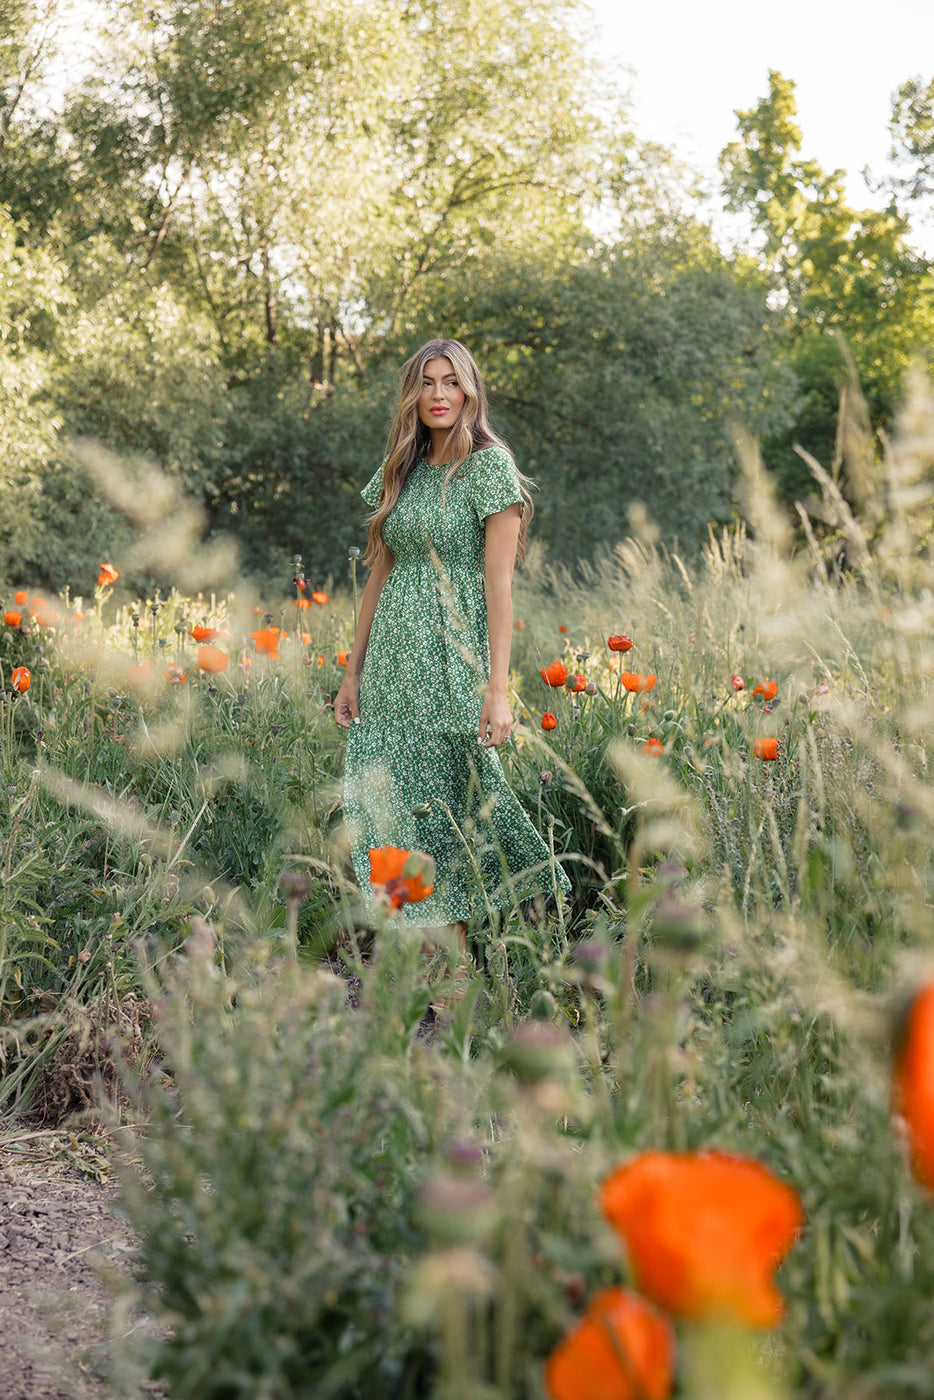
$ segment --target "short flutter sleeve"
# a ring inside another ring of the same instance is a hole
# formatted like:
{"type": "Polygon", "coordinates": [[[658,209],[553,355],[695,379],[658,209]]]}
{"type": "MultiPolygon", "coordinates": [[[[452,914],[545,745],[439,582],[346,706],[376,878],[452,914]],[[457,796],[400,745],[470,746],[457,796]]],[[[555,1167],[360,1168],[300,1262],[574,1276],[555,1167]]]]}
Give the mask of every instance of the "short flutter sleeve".
{"type": "Polygon", "coordinates": [[[499,512],[516,503],[523,504],[517,470],[511,456],[504,448],[494,445],[472,455],[466,477],[468,494],[479,519],[483,520],[488,516],[499,512]]]}
{"type": "Polygon", "coordinates": [[[379,504],[382,492],[383,476],[385,463],[382,463],[376,472],[362,489],[360,493],[365,502],[375,509],[379,504]]]}

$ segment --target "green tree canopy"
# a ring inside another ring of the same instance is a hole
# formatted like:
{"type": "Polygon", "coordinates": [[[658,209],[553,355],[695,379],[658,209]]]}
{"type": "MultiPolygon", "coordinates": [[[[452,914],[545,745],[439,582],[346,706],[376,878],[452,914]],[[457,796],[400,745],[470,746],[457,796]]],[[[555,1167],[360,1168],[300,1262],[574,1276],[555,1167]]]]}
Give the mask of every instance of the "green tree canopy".
{"type": "Polygon", "coordinates": [[[793,432],[766,445],[787,496],[807,494],[811,483],[806,469],[791,449],[797,441],[824,462],[833,457],[839,392],[848,372],[841,336],[852,354],[874,427],[888,426],[896,409],[905,373],[914,357],[930,359],[934,336],[931,266],[907,241],[908,225],[892,203],[887,210],[855,209],[846,201],[843,171],[828,172],[802,155],[793,82],[771,70],[768,95],[749,110],[738,112],[739,139],[725,148],[721,156],[726,202],[731,211],[748,213],[761,239],[761,263],[774,280],[776,304],[786,319],[790,359],[803,393],[793,432]]]}

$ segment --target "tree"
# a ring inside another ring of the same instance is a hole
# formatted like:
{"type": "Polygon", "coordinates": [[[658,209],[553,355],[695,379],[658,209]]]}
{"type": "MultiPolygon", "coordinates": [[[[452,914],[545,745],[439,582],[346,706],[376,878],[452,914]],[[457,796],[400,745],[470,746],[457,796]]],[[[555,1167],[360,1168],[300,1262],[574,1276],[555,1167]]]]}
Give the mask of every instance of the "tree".
{"type": "Polygon", "coordinates": [[[907,244],[908,224],[892,203],[886,210],[854,210],[845,199],[842,171],[825,172],[816,162],[802,157],[793,83],[771,70],[768,95],[752,109],[737,113],[740,139],[727,147],[721,157],[727,206],[733,211],[749,213],[761,237],[761,263],[774,281],[778,304],[786,319],[789,361],[799,380],[803,397],[792,433],[765,444],[787,498],[808,493],[810,476],[791,448],[798,441],[822,462],[833,458],[839,393],[848,376],[845,343],[852,355],[875,428],[891,423],[908,365],[917,357],[929,359],[934,341],[931,264],[907,244]]]}

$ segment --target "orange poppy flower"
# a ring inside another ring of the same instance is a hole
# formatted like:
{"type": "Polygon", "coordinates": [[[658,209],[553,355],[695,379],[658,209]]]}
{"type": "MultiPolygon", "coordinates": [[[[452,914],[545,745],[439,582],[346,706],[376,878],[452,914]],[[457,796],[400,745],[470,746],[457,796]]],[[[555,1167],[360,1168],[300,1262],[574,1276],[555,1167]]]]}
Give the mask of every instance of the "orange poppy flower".
{"type": "Polygon", "coordinates": [[[657,756],[663,753],[664,747],[663,742],[656,737],[649,737],[642,747],[642,752],[650,756],[657,756]]]}
{"type": "Polygon", "coordinates": [[[34,600],[30,607],[30,615],[38,627],[52,627],[61,621],[61,614],[56,610],[48,605],[44,600],[34,600]]]}
{"type": "Polygon", "coordinates": [[[622,672],[620,678],[624,687],[628,692],[641,693],[651,690],[656,685],[657,677],[654,673],[646,674],[622,672]]]}
{"type": "Polygon", "coordinates": [[[587,678],[579,673],[568,676],[564,686],[573,693],[579,693],[584,690],[587,684],[587,678]]]}
{"type": "Polygon", "coordinates": [[[293,605],[300,610],[308,610],[311,606],[311,600],[303,597],[293,600],[293,605]]]}
{"type": "Polygon", "coordinates": [[[607,638],[607,646],[611,651],[623,653],[631,649],[633,645],[631,638],[625,635],[612,635],[607,638]]]}
{"type": "Polygon", "coordinates": [[[127,680],[130,685],[137,687],[146,685],[151,678],[152,672],[152,665],[148,662],[130,664],[127,668],[127,680]]]}
{"type": "Polygon", "coordinates": [[[203,645],[198,647],[197,654],[198,665],[201,670],[213,674],[221,673],[226,670],[229,664],[229,656],[218,648],[212,645],[203,645]]]}
{"type": "Polygon", "coordinates": [[[773,681],[766,681],[756,686],[752,692],[753,695],[761,695],[765,701],[770,701],[775,698],[778,692],[778,685],[773,681]]]}
{"type": "Polygon", "coordinates": [[[718,1318],[757,1327],[774,1326],[784,1315],[784,1302],[773,1282],[772,1273],[797,1238],[804,1220],[798,1195],[757,1161],[716,1152],[674,1153],[648,1150],[614,1173],[601,1184],[600,1202],[605,1215],[624,1240],[638,1288],[671,1314],[692,1318],[718,1318]]]}
{"type": "Polygon", "coordinates": [[[568,674],[568,669],[560,661],[556,661],[549,666],[541,670],[542,677],[546,684],[554,688],[563,687],[568,674]]]}
{"type": "MultiPolygon", "coordinates": [[[[317,658],[317,666],[325,666],[325,659],[323,655],[319,655],[317,658]]],[[[310,642],[310,636],[309,639],[310,642]]]]}
{"type": "Polygon", "coordinates": [[[737,674],[733,674],[730,679],[730,683],[735,691],[740,692],[744,690],[745,684],[743,677],[737,674]]]}
{"type": "Polygon", "coordinates": [[[561,624],[558,628],[559,633],[564,634],[568,633],[568,626],[561,624]]]}
{"type": "Polygon", "coordinates": [[[321,606],[325,605],[328,601],[328,594],[324,592],[319,591],[311,593],[311,597],[312,601],[321,606]]]}
{"type": "Polygon", "coordinates": [[[118,571],[109,563],[102,563],[99,567],[99,572],[97,581],[99,586],[103,586],[112,585],[119,577],[118,571]]]}
{"type": "Polygon", "coordinates": [[[169,663],[165,668],[163,672],[163,677],[168,684],[181,686],[187,679],[187,674],[179,663],[169,663]]]}
{"type": "Polygon", "coordinates": [[[934,1192],[934,982],[921,989],[911,1002],[896,1050],[893,1080],[895,1109],[906,1125],[911,1163],[915,1176],[926,1186],[934,1192]]]}
{"type": "Polygon", "coordinates": [[[348,653],[345,651],[339,651],[337,654],[337,664],[345,668],[348,664],[348,653]]]}
{"type": "Polygon", "coordinates": [[[370,884],[383,893],[394,908],[401,908],[404,903],[421,901],[431,895],[435,876],[435,863],[431,856],[421,852],[411,852],[391,847],[369,849],[370,884]]]}
{"type": "Polygon", "coordinates": [[[524,620],[520,619],[516,619],[514,622],[514,630],[520,631],[525,629],[525,624],[524,620]]]}
{"type": "Polygon", "coordinates": [[[775,738],[762,738],[755,741],[753,747],[753,755],[763,761],[773,761],[778,758],[779,748],[779,741],[775,738]]]}
{"type": "Polygon", "coordinates": [[[44,611],[48,606],[47,600],[42,595],[35,595],[29,603],[27,610],[31,618],[35,618],[36,614],[44,611]]]}
{"type": "Polygon", "coordinates": [[[219,629],[211,627],[199,626],[195,626],[190,630],[189,635],[198,643],[213,642],[218,636],[229,636],[229,632],[225,629],[219,629]]]}
{"type": "Polygon", "coordinates": [[[14,603],[20,606],[25,605],[28,601],[28,593],[24,590],[19,590],[14,593],[14,603]]]}
{"type": "Polygon", "coordinates": [[[311,634],[303,631],[300,635],[301,642],[305,645],[309,645],[312,639],[311,634]]]}
{"type": "Polygon", "coordinates": [[[671,1325],[649,1302],[628,1290],[617,1287],[602,1291],[591,1300],[583,1320],[565,1336],[548,1360],[545,1373],[546,1388],[551,1400],[665,1400],[671,1391],[674,1355],[674,1341],[671,1325]]]}
{"type": "Polygon", "coordinates": [[[279,641],[282,630],[276,627],[270,627],[249,633],[254,642],[254,646],[256,654],[264,654],[273,660],[280,660],[280,654],[278,649],[279,641]]]}
{"type": "Polygon", "coordinates": [[[22,619],[21,613],[16,611],[10,610],[5,613],[4,618],[5,624],[12,627],[17,627],[21,625],[22,619]]]}
{"type": "Polygon", "coordinates": [[[556,729],[558,721],[556,717],[552,712],[548,711],[543,714],[541,722],[541,726],[544,731],[550,731],[556,729]]]}
{"type": "Polygon", "coordinates": [[[80,625],[84,620],[84,614],[79,608],[75,608],[72,615],[72,620],[75,625],[80,625]]]}
{"type": "Polygon", "coordinates": [[[13,691],[19,694],[24,694],[29,690],[31,683],[31,674],[27,667],[19,666],[14,669],[11,676],[11,683],[13,691]]]}

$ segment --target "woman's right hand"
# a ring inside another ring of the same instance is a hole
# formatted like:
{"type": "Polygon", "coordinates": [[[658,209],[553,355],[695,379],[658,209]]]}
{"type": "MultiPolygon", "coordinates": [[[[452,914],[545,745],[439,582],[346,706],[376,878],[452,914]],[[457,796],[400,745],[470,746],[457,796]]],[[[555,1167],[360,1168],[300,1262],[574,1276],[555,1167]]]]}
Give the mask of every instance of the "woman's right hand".
{"type": "Polygon", "coordinates": [[[349,728],[352,723],[360,724],[359,707],[359,679],[346,674],[335,697],[333,708],[336,722],[340,727],[349,728]]]}

